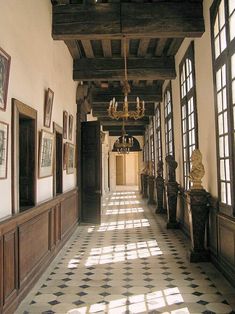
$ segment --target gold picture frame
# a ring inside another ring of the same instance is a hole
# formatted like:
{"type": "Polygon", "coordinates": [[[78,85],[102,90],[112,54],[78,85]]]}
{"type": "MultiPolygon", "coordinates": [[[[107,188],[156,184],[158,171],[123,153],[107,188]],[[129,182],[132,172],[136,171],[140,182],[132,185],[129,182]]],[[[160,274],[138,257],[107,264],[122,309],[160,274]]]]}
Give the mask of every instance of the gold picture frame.
{"type": "Polygon", "coordinates": [[[54,133],[48,132],[44,130],[41,130],[40,134],[39,149],[39,172],[38,174],[39,178],[43,178],[52,176],[53,174],[53,165],[54,157],[53,159],[54,153],[54,133]]]}

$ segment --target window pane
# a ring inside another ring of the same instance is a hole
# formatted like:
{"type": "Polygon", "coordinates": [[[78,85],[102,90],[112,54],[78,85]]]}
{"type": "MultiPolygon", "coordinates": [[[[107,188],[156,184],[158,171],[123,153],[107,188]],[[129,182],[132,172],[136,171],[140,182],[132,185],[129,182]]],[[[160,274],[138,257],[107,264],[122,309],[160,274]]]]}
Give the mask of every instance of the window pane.
{"type": "Polygon", "coordinates": [[[226,203],[226,191],[225,184],[223,181],[221,184],[221,199],[222,203],[226,203]]]}
{"type": "Polygon", "coordinates": [[[219,114],[222,110],[222,94],[220,91],[217,95],[217,104],[218,112],[219,114]]]}
{"type": "Polygon", "coordinates": [[[231,205],[231,185],[229,182],[227,185],[227,204],[230,205],[231,205]]]}
{"type": "Polygon", "coordinates": [[[223,109],[224,111],[227,107],[227,96],[226,89],[223,89],[223,109]]]}
{"type": "Polygon", "coordinates": [[[225,49],[227,45],[226,42],[226,33],[225,26],[221,32],[220,39],[221,48],[221,52],[225,49]]]}
{"type": "Polygon", "coordinates": [[[229,181],[230,181],[230,169],[229,164],[229,160],[228,158],[225,162],[225,166],[226,180],[229,181]]]}
{"type": "Polygon", "coordinates": [[[225,157],[229,157],[229,149],[228,136],[226,136],[228,135],[224,136],[225,151],[225,157]]]}
{"type": "Polygon", "coordinates": [[[217,58],[220,54],[220,46],[219,35],[215,40],[215,57],[217,58]]]}
{"type": "Polygon", "coordinates": [[[222,0],[219,8],[219,20],[220,24],[219,22],[220,29],[224,26],[225,22],[225,15],[224,4],[224,0],[222,0]]]}
{"type": "Polygon", "coordinates": [[[225,180],[225,173],[224,160],[220,160],[220,178],[221,180],[225,180]]]}
{"type": "Polygon", "coordinates": [[[222,85],[221,84],[221,69],[219,69],[216,74],[216,81],[217,91],[219,91],[220,90],[222,85]]]}
{"type": "Polygon", "coordinates": [[[235,54],[233,54],[233,56],[231,58],[231,66],[232,78],[235,78],[235,54]]]}
{"type": "Polygon", "coordinates": [[[219,141],[219,145],[220,157],[223,158],[224,156],[224,138],[222,137],[220,137],[219,141]]]}
{"type": "Polygon", "coordinates": [[[229,0],[229,13],[230,15],[233,11],[234,9],[235,11],[235,1],[233,0],[229,0]]]}
{"type": "Polygon", "coordinates": [[[230,36],[230,41],[232,41],[232,40],[235,36],[235,11],[230,18],[229,22],[230,36]]]}
{"type": "Polygon", "coordinates": [[[219,135],[222,135],[224,133],[223,126],[223,116],[221,113],[218,118],[218,123],[219,131],[219,135]]]}

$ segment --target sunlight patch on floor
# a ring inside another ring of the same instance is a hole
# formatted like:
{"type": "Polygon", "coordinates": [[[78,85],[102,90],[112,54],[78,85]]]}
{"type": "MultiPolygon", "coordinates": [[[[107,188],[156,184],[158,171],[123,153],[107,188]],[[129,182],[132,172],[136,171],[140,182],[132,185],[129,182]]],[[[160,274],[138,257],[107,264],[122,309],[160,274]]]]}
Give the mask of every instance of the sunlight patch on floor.
{"type": "Polygon", "coordinates": [[[100,232],[110,231],[115,230],[119,230],[135,228],[147,227],[150,226],[148,219],[135,219],[133,220],[125,220],[116,222],[102,223],[97,231],[100,232]]]}
{"type": "Polygon", "coordinates": [[[156,240],[150,240],[148,241],[143,241],[135,243],[124,244],[105,246],[107,247],[95,248],[91,249],[90,254],[84,266],[89,266],[101,264],[113,263],[140,258],[146,258],[152,256],[164,255],[158,245],[156,240]]]}
{"type": "Polygon", "coordinates": [[[163,311],[166,310],[166,312],[161,312],[164,314],[190,314],[190,313],[187,307],[176,309],[178,310],[169,310],[169,307],[184,302],[183,298],[177,286],[176,287],[163,290],[159,290],[145,294],[141,294],[135,295],[128,297],[123,297],[123,298],[110,301],[107,303],[104,302],[93,304],[89,306],[85,306],[68,311],[67,314],[81,314],[102,312],[112,314],[116,313],[118,314],[123,313],[126,311],[130,311],[130,313],[147,313],[150,311],[159,310],[163,311]]]}
{"type": "Polygon", "coordinates": [[[115,215],[119,214],[136,213],[140,213],[144,212],[144,211],[143,207],[133,207],[129,208],[124,208],[108,210],[106,211],[105,215],[115,215]]]}

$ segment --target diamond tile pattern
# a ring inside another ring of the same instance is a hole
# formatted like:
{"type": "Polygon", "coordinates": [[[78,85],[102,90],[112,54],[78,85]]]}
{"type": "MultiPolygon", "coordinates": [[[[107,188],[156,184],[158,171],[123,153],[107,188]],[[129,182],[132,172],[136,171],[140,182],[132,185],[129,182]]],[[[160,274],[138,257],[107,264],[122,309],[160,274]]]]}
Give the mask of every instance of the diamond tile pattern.
{"type": "Polygon", "coordinates": [[[166,230],[166,217],[162,215],[154,215],[154,207],[148,207],[137,192],[131,191],[110,193],[103,198],[102,217],[102,225],[80,225],[63,249],[53,262],[34,288],[21,304],[15,314],[30,313],[65,313],[69,314],[102,313],[173,313],[177,314],[200,313],[235,313],[230,301],[235,299],[235,291],[211,263],[190,264],[187,258],[189,242],[180,230],[166,230]]]}

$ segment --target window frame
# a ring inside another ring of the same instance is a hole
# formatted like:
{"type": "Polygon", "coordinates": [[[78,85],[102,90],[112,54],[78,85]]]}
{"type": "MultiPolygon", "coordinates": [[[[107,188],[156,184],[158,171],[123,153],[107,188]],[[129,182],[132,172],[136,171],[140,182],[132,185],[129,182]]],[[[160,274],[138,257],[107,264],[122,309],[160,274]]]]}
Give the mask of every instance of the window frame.
{"type": "Polygon", "coordinates": [[[155,169],[157,169],[157,165],[159,161],[162,161],[162,141],[161,124],[161,105],[162,104],[158,103],[155,108],[155,113],[154,117],[155,123],[154,132],[155,130],[155,141],[154,139],[155,147],[155,169]],[[158,118],[157,111],[159,115],[159,126],[157,120],[158,118]],[[158,136],[159,134],[160,138],[158,136]]]}
{"type": "Polygon", "coordinates": [[[198,120],[197,107],[196,86],[195,63],[194,42],[192,41],[189,45],[179,65],[179,72],[180,94],[181,120],[181,133],[182,149],[183,171],[183,186],[184,190],[190,189],[191,184],[189,180],[189,176],[191,165],[190,157],[189,135],[189,131],[193,129],[195,130],[195,149],[198,149],[199,145],[198,138],[198,120]],[[191,61],[192,67],[192,75],[193,85],[187,93],[187,78],[185,75],[186,88],[186,92],[184,96],[182,94],[182,89],[181,74],[183,70],[183,67],[186,63],[187,58],[191,61]],[[194,128],[189,130],[188,102],[193,96],[194,116],[194,128]],[[185,133],[183,131],[183,105],[186,109],[186,128],[187,132],[185,133]],[[184,147],[184,134],[186,135],[186,146],[184,147]],[[184,153],[184,148],[186,149],[186,158],[185,160],[184,153]],[[185,163],[186,167],[187,172],[185,172],[185,163]]]}
{"type": "Polygon", "coordinates": [[[171,155],[174,157],[175,157],[175,153],[174,134],[174,126],[173,111],[172,92],[172,87],[171,80],[166,87],[164,91],[164,114],[165,132],[165,152],[167,157],[167,155],[171,155]],[[169,142],[170,144],[169,138],[170,132],[168,127],[168,123],[170,119],[171,119],[172,141],[171,139],[172,145],[172,154],[169,154],[170,149],[169,148],[169,142]],[[170,104],[171,109],[170,113],[167,113],[166,115],[166,108],[167,106],[166,101],[167,93],[169,93],[170,97],[170,102],[167,104],[170,104]]]}
{"type": "Polygon", "coordinates": [[[217,182],[219,206],[220,212],[230,216],[235,216],[235,197],[234,193],[235,189],[235,142],[234,144],[235,136],[235,119],[233,116],[233,111],[235,107],[233,103],[232,86],[233,79],[231,74],[232,66],[231,62],[232,56],[235,56],[235,36],[230,42],[229,17],[229,12],[228,1],[224,1],[225,9],[225,23],[224,25],[226,33],[226,48],[220,52],[220,54],[216,58],[215,45],[215,39],[221,32],[220,28],[216,37],[214,33],[214,27],[216,20],[217,14],[219,14],[219,9],[220,5],[223,0],[214,0],[211,6],[210,11],[211,35],[212,64],[213,72],[214,96],[215,115],[216,135],[216,148],[217,170],[217,182]],[[229,157],[228,155],[230,176],[230,183],[231,205],[221,202],[221,182],[226,181],[226,179],[221,179],[220,160],[221,162],[220,150],[219,139],[220,139],[218,118],[219,118],[218,104],[217,93],[218,95],[216,73],[225,65],[226,72],[226,93],[227,107],[228,141],[229,157]]]}

